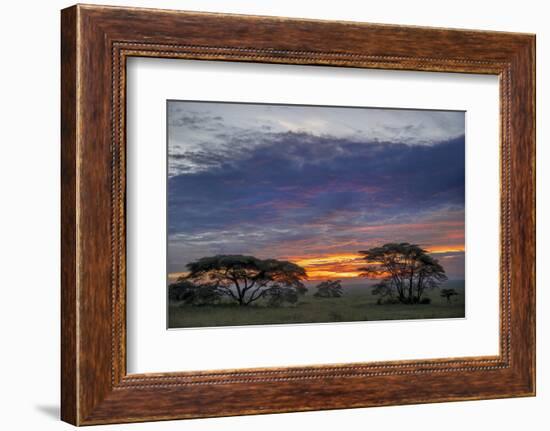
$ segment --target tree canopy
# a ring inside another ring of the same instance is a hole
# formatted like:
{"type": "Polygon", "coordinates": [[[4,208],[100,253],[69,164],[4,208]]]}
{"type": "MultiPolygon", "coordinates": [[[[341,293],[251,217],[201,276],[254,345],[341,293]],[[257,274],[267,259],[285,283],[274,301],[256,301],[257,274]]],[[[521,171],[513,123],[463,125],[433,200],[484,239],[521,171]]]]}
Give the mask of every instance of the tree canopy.
{"type": "Polygon", "coordinates": [[[395,301],[408,304],[421,303],[424,290],[437,287],[447,279],[444,269],[438,262],[423,249],[417,245],[404,242],[405,243],[389,243],[360,252],[368,265],[362,268],[362,276],[381,280],[374,287],[373,294],[380,296],[382,300],[395,301]]]}
{"type": "Polygon", "coordinates": [[[285,302],[292,303],[297,302],[299,296],[305,294],[307,289],[301,281],[307,278],[305,269],[291,262],[272,259],[260,259],[253,256],[237,255],[218,255],[202,258],[187,264],[189,272],[186,276],[180,278],[177,282],[186,281],[202,288],[207,287],[216,291],[219,295],[235,301],[240,305],[245,306],[262,298],[266,299],[273,305],[279,305],[285,302]]]}

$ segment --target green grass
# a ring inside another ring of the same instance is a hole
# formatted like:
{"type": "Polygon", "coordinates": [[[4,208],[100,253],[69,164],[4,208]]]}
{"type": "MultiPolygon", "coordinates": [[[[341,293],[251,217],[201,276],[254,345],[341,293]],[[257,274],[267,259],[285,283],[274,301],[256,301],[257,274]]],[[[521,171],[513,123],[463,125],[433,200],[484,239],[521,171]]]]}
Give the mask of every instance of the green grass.
{"type": "Polygon", "coordinates": [[[449,304],[445,298],[441,298],[438,289],[427,292],[425,296],[432,298],[432,303],[427,305],[416,305],[394,304],[380,305],[376,304],[377,297],[371,294],[371,287],[352,287],[344,288],[345,292],[344,296],[340,298],[320,299],[314,297],[312,288],[296,306],[275,308],[271,308],[260,305],[251,305],[243,307],[231,304],[222,304],[210,306],[192,306],[179,303],[170,303],[168,312],[170,328],[276,324],[339,322],[394,320],[423,319],[438,318],[459,318],[465,316],[465,290],[463,281],[450,281],[441,287],[455,288],[459,293],[459,297],[453,297],[449,304]]]}

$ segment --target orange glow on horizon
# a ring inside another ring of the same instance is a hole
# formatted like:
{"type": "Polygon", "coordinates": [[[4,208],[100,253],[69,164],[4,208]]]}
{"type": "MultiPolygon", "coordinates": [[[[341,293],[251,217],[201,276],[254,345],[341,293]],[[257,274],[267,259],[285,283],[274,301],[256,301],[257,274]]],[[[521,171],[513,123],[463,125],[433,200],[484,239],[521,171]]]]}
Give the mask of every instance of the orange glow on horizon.
{"type": "Polygon", "coordinates": [[[318,256],[302,256],[288,257],[287,259],[296,264],[304,268],[310,280],[336,279],[341,278],[355,278],[360,276],[361,272],[359,268],[365,265],[361,255],[354,253],[346,253],[342,254],[338,254],[318,256]]]}
{"type": "MultiPolygon", "coordinates": [[[[362,271],[360,269],[368,264],[363,259],[363,255],[355,253],[342,253],[340,254],[333,254],[318,256],[301,256],[287,257],[286,259],[304,268],[310,280],[319,280],[361,277],[362,271]]],[[[425,247],[429,254],[438,254],[464,252],[464,245],[437,245],[439,246],[425,247]]]]}
{"type": "MultiPolygon", "coordinates": [[[[356,253],[337,253],[339,254],[309,255],[281,257],[278,259],[287,260],[300,266],[305,269],[309,280],[346,279],[361,277],[362,271],[359,269],[366,266],[367,262],[363,259],[363,255],[356,253]]],[[[438,245],[425,248],[428,252],[435,255],[449,253],[460,253],[465,251],[464,245],[438,245]]],[[[180,277],[187,275],[189,272],[174,272],[168,274],[168,280],[173,281],[180,277]]]]}
{"type": "Polygon", "coordinates": [[[462,252],[466,251],[464,245],[442,245],[440,246],[428,247],[427,249],[428,253],[433,254],[438,254],[456,252],[462,252]]]}

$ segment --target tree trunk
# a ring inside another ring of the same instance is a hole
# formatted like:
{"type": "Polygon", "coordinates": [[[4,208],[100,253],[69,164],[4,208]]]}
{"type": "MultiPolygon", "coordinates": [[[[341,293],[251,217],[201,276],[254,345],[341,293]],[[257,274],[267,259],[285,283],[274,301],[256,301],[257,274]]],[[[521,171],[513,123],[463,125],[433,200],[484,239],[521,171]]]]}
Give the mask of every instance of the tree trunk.
{"type": "Polygon", "coordinates": [[[242,290],[240,285],[237,279],[233,279],[233,281],[235,285],[237,293],[238,300],[239,306],[243,306],[247,304],[245,302],[244,299],[244,294],[245,294],[244,290],[242,290]]]}
{"type": "Polygon", "coordinates": [[[420,303],[421,298],[423,291],[423,278],[422,274],[419,274],[417,284],[417,302],[420,303]]]}

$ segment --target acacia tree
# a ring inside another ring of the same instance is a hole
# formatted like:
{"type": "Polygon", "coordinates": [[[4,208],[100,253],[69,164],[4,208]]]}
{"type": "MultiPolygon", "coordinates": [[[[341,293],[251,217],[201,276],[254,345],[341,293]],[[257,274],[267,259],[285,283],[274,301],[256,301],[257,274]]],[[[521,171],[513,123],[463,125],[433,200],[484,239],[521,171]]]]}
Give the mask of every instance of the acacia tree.
{"type": "Polygon", "coordinates": [[[360,252],[369,265],[361,269],[364,277],[380,280],[374,287],[373,294],[398,302],[408,304],[420,303],[425,290],[437,287],[447,279],[443,268],[438,261],[429,255],[427,251],[415,244],[405,243],[387,243],[382,246],[373,248],[360,252]]]}
{"type": "Polygon", "coordinates": [[[253,256],[235,255],[218,255],[210,257],[204,257],[186,265],[190,272],[181,279],[189,281],[199,286],[213,286],[220,295],[232,299],[242,306],[246,306],[264,297],[269,299],[268,303],[272,305],[279,305],[285,302],[296,302],[298,297],[306,293],[307,289],[301,281],[307,277],[305,269],[291,262],[272,259],[259,259],[253,256]]]}
{"type": "Polygon", "coordinates": [[[340,298],[343,294],[343,289],[341,284],[341,280],[327,280],[318,284],[316,287],[318,290],[313,296],[319,298],[340,298]]]}
{"type": "Polygon", "coordinates": [[[457,291],[455,289],[451,288],[446,288],[448,289],[442,289],[440,293],[440,296],[446,298],[447,300],[447,302],[451,302],[452,295],[453,296],[457,296],[459,295],[457,291]]]}

